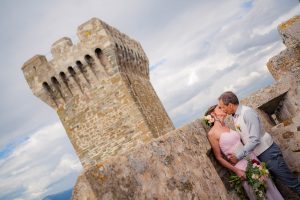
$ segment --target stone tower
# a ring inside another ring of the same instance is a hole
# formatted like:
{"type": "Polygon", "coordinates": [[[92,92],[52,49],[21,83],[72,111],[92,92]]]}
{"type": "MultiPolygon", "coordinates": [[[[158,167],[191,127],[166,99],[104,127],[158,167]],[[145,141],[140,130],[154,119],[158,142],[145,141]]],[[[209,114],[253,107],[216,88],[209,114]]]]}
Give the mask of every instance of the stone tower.
{"type": "Polygon", "coordinates": [[[70,38],[62,38],[54,43],[51,48],[53,59],[48,61],[45,56],[37,55],[25,62],[22,68],[25,77],[34,95],[56,110],[64,126],[70,140],[85,169],[94,164],[104,160],[110,156],[132,149],[139,142],[146,142],[153,138],[160,136],[174,129],[173,125],[151,84],[149,78],[149,65],[148,60],[140,44],[97,18],[92,19],[78,27],[77,34],[80,40],[78,44],[73,44],[70,38]]]}

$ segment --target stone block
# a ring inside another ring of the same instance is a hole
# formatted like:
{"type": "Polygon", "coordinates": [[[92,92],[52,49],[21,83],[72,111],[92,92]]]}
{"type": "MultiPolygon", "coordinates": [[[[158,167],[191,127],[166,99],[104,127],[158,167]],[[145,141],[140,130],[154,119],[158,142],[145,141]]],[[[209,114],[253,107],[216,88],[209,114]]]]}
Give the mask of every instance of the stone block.
{"type": "Polygon", "coordinates": [[[70,49],[73,45],[73,44],[70,38],[66,37],[64,37],[60,39],[59,40],[52,44],[51,51],[52,56],[55,58],[61,56],[63,56],[64,55],[66,51],[70,50],[70,49]]]}
{"type": "Polygon", "coordinates": [[[278,26],[278,30],[282,38],[284,44],[289,48],[295,48],[299,46],[300,44],[300,16],[296,16],[283,23],[278,26]]]}

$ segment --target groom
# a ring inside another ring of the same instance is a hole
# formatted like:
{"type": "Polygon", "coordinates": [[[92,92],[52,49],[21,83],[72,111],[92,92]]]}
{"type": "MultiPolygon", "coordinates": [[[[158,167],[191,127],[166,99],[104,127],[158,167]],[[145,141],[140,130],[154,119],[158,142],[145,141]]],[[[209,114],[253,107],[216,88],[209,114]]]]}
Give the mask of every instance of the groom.
{"type": "Polygon", "coordinates": [[[233,154],[228,159],[234,164],[246,156],[251,152],[254,152],[260,161],[266,162],[268,168],[275,177],[279,179],[283,183],[293,190],[300,196],[300,182],[297,177],[293,175],[287,166],[283,158],[281,151],[276,143],[274,143],[272,138],[270,134],[264,131],[263,126],[256,111],[251,108],[246,106],[240,105],[237,97],[232,91],[227,91],[222,94],[218,99],[220,108],[226,113],[233,116],[235,125],[237,129],[241,136],[244,146],[242,150],[233,154]]]}

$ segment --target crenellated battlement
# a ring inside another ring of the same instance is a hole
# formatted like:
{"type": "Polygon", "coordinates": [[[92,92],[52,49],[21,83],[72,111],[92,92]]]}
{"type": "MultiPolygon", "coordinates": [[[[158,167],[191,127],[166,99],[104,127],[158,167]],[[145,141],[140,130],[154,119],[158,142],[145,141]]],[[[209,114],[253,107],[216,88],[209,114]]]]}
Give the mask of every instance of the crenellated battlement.
{"type": "Polygon", "coordinates": [[[51,48],[51,52],[53,59],[49,61],[43,56],[35,56],[26,62],[22,67],[25,77],[34,93],[36,95],[52,107],[57,109],[61,106],[64,106],[73,95],[85,94],[89,89],[101,86],[99,80],[104,79],[117,73],[131,73],[144,78],[149,79],[149,65],[148,60],[140,44],[97,18],[93,18],[78,27],[77,34],[80,40],[79,44],[73,45],[72,41],[69,37],[64,37],[54,42],[51,48]]]}
{"type": "Polygon", "coordinates": [[[70,51],[70,50],[73,46],[73,44],[70,38],[66,37],[64,37],[60,39],[59,40],[52,44],[51,51],[52,56],[55,58],[60,57],[58,56],[63,56],[65,52],[70,51]]]}
{"type": "Polygon", "coordinates": [[[97,18],[93,18],[78,27],[77,34],[79,42],[75,45],[70,38],[64,37],[54,42],[51,48],[52,59],[48,61],[45,56],[37,55],[25,62],[22,68],[25,78],[34,94],[43,101],[56,110],[79,157],[84,167],[102,160],[121,151],[130,149],[140,142],[144,142],[174,129],[173,125],[156,94],[150,82],[149,75],[149,63],[147,57],[139,43],[112,27],[97,18]]]}

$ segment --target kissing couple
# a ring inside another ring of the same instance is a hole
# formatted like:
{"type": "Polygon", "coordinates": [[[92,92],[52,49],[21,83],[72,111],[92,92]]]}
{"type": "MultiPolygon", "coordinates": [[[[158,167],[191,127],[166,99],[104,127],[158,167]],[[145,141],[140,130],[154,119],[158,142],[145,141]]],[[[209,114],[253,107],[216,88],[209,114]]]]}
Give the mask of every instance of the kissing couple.
{"type": "MultiPolygon", "coordinates": [[[[263,124],[260,119],[257,112],[252,108],[239,104],[239,101],[236,95],[232,91],[227,91],[220,95],[218,105],[215,105],[209,108],[205,114],[210,129],[208,133],[208,138],[214,154],[216,158],[221,165],[235,173],[242,181],[242,185],[249,199],[253,200],[257,199],[253,189],[247,181],[245,172],[249,161],[252,160],[265,163],[271,175],[296,192],[300,198],[300,182],[296,176],[292,174],[292,173],[285,162],[281,151],[277,144],[273,140],[271,135],[264,131],[263,124]],[[227,115],[232,115],[236,130],[235,132],[225,125],[224,121],[227,115]],[[223,154],[227,159],[222,156],[223,154]]],[[[279,200],[283,198],[270,178],[266,178],[265,182],[266,186],[266,190],[264,196],[269,200],[279,200]]]]}

